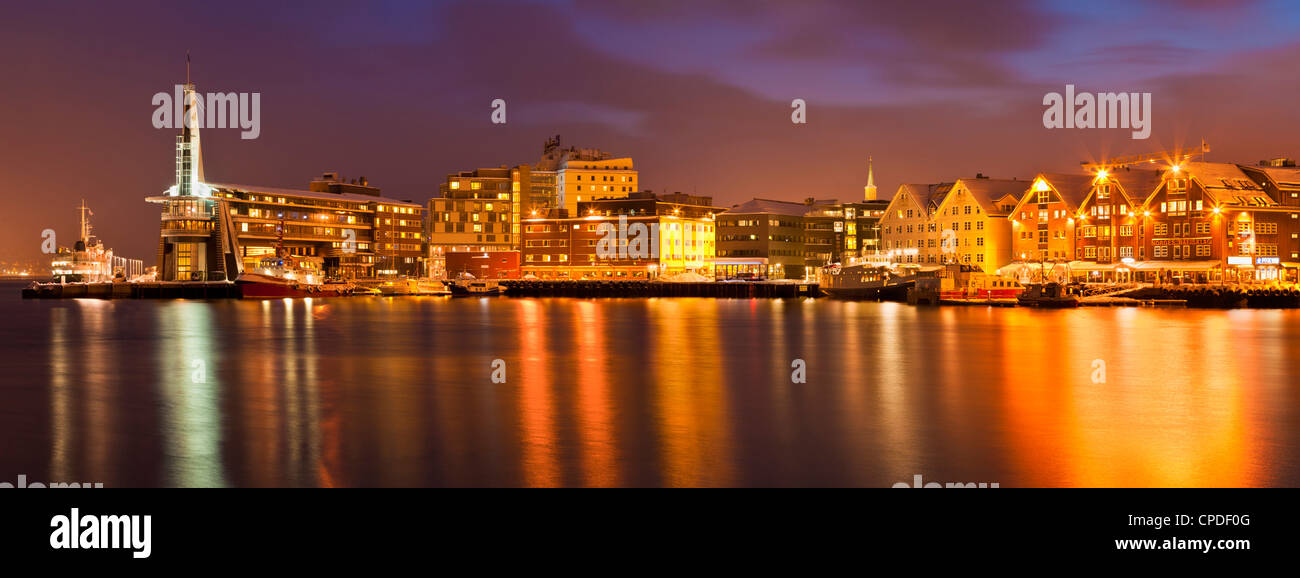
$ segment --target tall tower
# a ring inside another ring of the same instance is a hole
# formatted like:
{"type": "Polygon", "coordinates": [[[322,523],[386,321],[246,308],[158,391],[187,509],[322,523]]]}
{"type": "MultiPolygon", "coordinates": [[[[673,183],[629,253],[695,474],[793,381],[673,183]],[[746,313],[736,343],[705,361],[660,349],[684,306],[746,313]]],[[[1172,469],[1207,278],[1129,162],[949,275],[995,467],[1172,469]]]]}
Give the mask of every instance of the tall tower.
{"type": "Polygon", "coordinates": [[[176,173],[177,177],[175,196],[187,197],[194,196],[208,196],[208,189],[203,183],[203,168],[200,135],[200,130],[203,120],[202,100],[200,99],[190,78],[190,58],[187,52],[186,73],[186,81],[183,94],[183,119],[181,133],[177,135],[176,156],[176,173]]]}
{"type": "Polygon", "coordinates": [[[868,173],[868,177],[867,184],[864,188],[864,201],[873,201],[877,199],[877,188],[874,183],[874,179],[872,157],[869,156],[868,173]]]}
{"type": "Polygon", "coordinates": [[[219,204],[204,181],[200,139],[200,131],[203,121],[203,103],[190,79],[190,59],[187,52],[186,65],[186,84],[176,87],[175,117],[181,124],[176,140],[176,182],[160,197],[151,197],[146,200],[163,205],[158,256],[158,279],[165,281],[205,281],[226,279],[227,268],[224,258],[231,244],[223,242],[221,225],[229,220],[218,208],[219,204]]]}

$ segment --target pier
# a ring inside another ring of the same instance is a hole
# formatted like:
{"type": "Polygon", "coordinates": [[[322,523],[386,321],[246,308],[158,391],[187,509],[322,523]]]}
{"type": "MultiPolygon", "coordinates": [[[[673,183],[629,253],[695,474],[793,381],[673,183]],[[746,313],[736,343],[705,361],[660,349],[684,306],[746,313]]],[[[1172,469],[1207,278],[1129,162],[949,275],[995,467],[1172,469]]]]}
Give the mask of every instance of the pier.
{"type": "Polygon", "coordinates": [[[93,298],[104,299],[211,299],[240,298],[240,291],[234,283],[221,281],[213,282],[146,282],[142,283],[108,282],[99,283],[37,284],[22,289],[22,297],[40,299],[93,298]]]}
{"type": "Polygon", "coordinates": [[[693,282],[681,283],[631,280],[625,281],[579,280],[508,280],[499,282],[513,296],[580,297],[696,297],[719,298],[783,298],[816,297],[822,295],[817,283],[743,282],[693,282]]]}

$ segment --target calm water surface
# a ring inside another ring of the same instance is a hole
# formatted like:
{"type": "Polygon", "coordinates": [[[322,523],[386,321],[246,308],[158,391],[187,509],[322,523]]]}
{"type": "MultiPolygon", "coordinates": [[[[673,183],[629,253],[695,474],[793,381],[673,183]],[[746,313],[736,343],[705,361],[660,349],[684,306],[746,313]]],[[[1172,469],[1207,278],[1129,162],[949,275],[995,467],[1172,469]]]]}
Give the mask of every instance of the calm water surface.
{"type": "Polygon", "coordinates": [[[914,307],[826,300],[361,298],[306,301],[22,301],[16,284],[1,284],[0,481],[91,481],[120,486],[886,486],[922,475],[926,481],[997,482],[1005,486],[1300,486],[1300,381],[1290,373],[1300,355],[1300,312],[1106,309],[1054,310],[914,307]],[[806,361],[807,383],[790,383],[793,359],[806,361]],[[506,383],[492,383],[494,359],[505,361],[506,383]],[[1105,384],[1093,381],[1097,359],[1105,362],[1105,384]]]}

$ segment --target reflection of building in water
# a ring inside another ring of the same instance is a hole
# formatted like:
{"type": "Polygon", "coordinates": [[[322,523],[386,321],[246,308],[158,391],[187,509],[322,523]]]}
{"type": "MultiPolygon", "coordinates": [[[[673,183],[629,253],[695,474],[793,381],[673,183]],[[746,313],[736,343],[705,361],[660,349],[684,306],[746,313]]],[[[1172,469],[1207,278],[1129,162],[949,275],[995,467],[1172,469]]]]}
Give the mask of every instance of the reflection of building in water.
{"type": "Polygon", "coordinates": [[[167,485],[179,487],[223,487],[227,485],[222,454],[222,416],[219,348],[215,347],[213,336],[220,334],[213,323],[213,308],[202,302],[175,302],[156,308],[158,333],[170,338],[157,340],[158,382],[167,485]]]}

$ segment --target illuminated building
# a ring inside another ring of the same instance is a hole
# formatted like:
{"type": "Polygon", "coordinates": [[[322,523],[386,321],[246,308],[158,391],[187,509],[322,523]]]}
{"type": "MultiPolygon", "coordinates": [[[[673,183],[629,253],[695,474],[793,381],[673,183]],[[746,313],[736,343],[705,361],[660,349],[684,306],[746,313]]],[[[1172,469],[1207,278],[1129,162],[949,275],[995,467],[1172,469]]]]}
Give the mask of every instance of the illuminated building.
{"type": "Polygon", "coordinates": [[[222,201],[213,198],[211,191],[204,181],[200,134],[200,101],[194,85],[188,81],[188,72],[185,87],[182,132],[177,136],[175,167],[176,182],[163,195],[146,199],[162,205],[160,234],[157,258],[159,279],[167,281],[196,281],[233,279],[239,272],[238,256],[224,240],[234,238],[228,232],[231,225],[222,201]]]}
{"type": "Polygon", "coordinates": [[[1138,262],[1147,258],[1143,242],[1146,231],[1143,209],[1146,198],[1161,183],[1161,173],[1155,170],[1126,168],[1117,168],[1098,172],[1090,177],[1092,186],[1074,214],[1074,260],[1070,265],[1070,275],[1093,281],[1132,280],[1138,262]]]}
{"type": "Polygon", "coordinates": [[[936,207],[933,219],[937,226],[938,238],[943,262],[969,265],[990,274],[1011,262],[1011,224],[1007,217],[1028,188],[1029,182],[1023,179],[992,179],[979,174],[975,177],[959,179],[936,207]]]}
{"type": "Polygon", "coordinates": [[[1186,162],[1164,169],[1161,182],[1145,201],[1141,218],[1145,234],[1138,258],[1150,261],[1137,265],[1146,280],[1182,280],[1187,282],[1264,280],[1295,277],[1296,262],[1282,262],[1284,256],[1295,253],[1300,208],[1291,203],[1284,205],[1278,199],[1290,201],[1286,191],[1275,178],[1288,178],[1288,172],[1275,167],[1255,168],[1226,163],[1186,162]]]}
{"type": "Polygon", "coordinates": [[[417,203],[381,198],[378,189],[362,183],[343,183],[333,172],[310,184],[310,191],[206,182],[204,175],[199,131],[197,94],[191,82],[184,86],[186,120],[176,144],[176,184],[146,201],[162,205],[157,267],[160,281],[210,281],[233,280],[246,268],[254,267],[261,258],[274,255],[278,243],[289,253],[317,260],[327,274],[350,278],[417,274],[422,270],[421,208],[417,203]]]}
{"type": "Polygon", "coordinates": [[[439,279],[448,278],[446,255],[450,253],[480,253],[518,250],[518,192],[514,192],[520,181],[514,179],[520,169],[501,168],[480,169],[452,174],[439,186],[439,196],[428,201],[428,219],[425,225],[428,250],[429,277],[439,279]]]}
{"type": "MultiPolygon", "coordinates": [[[[567,209],[571,215],[577,213],[577,203],[603,198],[626,198],[629,194],[638,191],[638,173],[634,168],[632,159],[628,157],[615,158],[609,153],[597,149],[559,148],[559,137],[556,136],[553,151],[549,140],[546,155],[551,157],[556,175],[555,183],[556,197],[554,207],[567,209]]],[[[541,164],[538,169],[547,169],[546,164],[541,164]]],[[[543,163],[548,163],[544,155],[543,163]]]]}
{"type": "Polygon", "coordinates": [[[254,268],[263,257],[274,256],[278,242],[287,254],[320,260],[320,267],[329,275],[353,279],[421,275],[423,270],[422,207],[417,203],[380,197],[378,188],[370,187],[364,177],[358,183],[343,183],[335,173],[325,173],[322,178],[311,182],[307,191],[232,184],[209,184],[214,196],[227,206],[237,253],[244,269],[254,268]]]}
{"type": "Polygon", "coordinates": [[[1089,175],[1074,175],[1041,173],[1033,179],[1032,183],[1008,216],[1011,226],[1013,261],[1041,263],[1046,262],[1067,262],[1074,259],[1076,219],[1079,215],[1079,206],[1092,190],[1094,178],[1089,175]]]}
{"type": "Polygon", "coordinates": [[[546,215],[529,215],[523,222],[522,271],[524,275],[544,279],[647,279],[690,272],[708,277],[712,271],[716,249],[715,216],[724,209],[711,206],[711,198],[677,193],[657,196],[649,192],[636,192],[625,198],[584,201],[578,205],[579,214],[571,216],[564,209],[553,209],[546,215]]]}
{"type": "Polygon", "coordinates": [[[731,278],[740,275],[750,275],[778,279],[803,279],[805,275],[805,223],[804,216],[808,209],[807,204],[756,198],[731,208],[717,218],[718,251],[715,274],[720,278],[731,278]]]}
{"type": "Polygon", "coordinates": [[[895,264],[941,264],[937,223],[933,218],[939,205],[953,187],[954,183],[932,184],[901,184],[878,222],[881,229],[881,252],[889,256],[895,264]]]}
{"type": "Polygon", "coordinates": [[[1265,220],[1276,224],[1279,232],[1275,238],[1278,245],[1278,262],[1264,256],[1263,261],[1256,255],[1256,265],[1260,278],[1271,278],[1275,275],[1284,280],[1293,281],[1300,280],[1300,212],[1300,170],[1293,159],[1278,158],[1259,162],[1258,166],[1239,165],[1240,169],[1263,187],[1278,204],[1265,220]]]}

